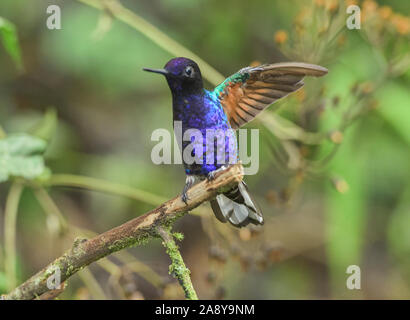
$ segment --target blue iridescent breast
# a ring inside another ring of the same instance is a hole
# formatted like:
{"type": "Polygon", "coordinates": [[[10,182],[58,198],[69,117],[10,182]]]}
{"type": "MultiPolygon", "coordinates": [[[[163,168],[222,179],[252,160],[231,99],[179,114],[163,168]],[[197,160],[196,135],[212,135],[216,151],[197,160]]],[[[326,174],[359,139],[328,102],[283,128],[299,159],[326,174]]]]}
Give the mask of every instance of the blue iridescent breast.
{"type": "Polygon", "coordinates": [[[201,133],[202,139],[198,139],[194,136],[190,136],[190,140],[182,142],[182,154],[184,154],[183,150],[191,144],[194,148],[191,153],[198,159],[195,163],[189,163],[183,158],[186,174],[193,175],[206,175],[210,172],[218,169],[224,165],[235,163],[238,161],[237,143],[235,132],[231,128],[226,115],[216,95],[212,92],[205,90],[202,95],[195,95],[174,99],[174,121],[181,121],[183,137],[189,129],[195,129],[201,133]]]}

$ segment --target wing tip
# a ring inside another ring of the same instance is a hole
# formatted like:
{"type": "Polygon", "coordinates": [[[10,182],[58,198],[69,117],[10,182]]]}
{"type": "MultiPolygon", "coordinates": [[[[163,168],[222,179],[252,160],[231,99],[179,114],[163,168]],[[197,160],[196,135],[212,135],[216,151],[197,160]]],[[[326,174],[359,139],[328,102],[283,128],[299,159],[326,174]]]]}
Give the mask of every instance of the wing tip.
{"type": "Polygon", "coordinates": [[[316,70],[318,73],[314,76],[320,76],[318,77],[328,74],[328,72],[329,72],[327,68],[317,65],[310,65],[314,67],[315,68],[311,70],[316,70]]]}
{"type": "Polygon", "coordinates": [[[322,66],[314,64],[302,62],[280,62],[282,63],[277,63],[264,65],[264,67],[269,69],[273,68],[277,69],[284,68],[294,68],[301,69],[305,75],[319,77],[326,75],[328,73],[328,69],[322,66]]]}
{"type": "Polygon", "coordinates": [[[299,64],[300,66],[301,67],[311,72],[307,72],[306,75],[320,77],[325,75],[328,73],[328,69],[322,66],[314,64],[306,63],[300,63],[295,62],[295,66],[299,64]]]}

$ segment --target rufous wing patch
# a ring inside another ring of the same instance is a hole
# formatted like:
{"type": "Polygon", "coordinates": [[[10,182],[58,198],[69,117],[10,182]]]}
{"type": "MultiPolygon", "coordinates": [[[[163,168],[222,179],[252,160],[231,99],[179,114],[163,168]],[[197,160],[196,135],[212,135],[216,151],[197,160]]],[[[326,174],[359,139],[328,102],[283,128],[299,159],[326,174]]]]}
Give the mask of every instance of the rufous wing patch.
{"type": "Polygon", "coordinates": [[[306,76],[313,76],[317,77],[325,75],[328,70],[320,66],[302,63],[279,63],[275,64],[264,65],[252,68],[245,68],[230,77],[215,89],[216,92],[227,115],[232,128],[237,129],[250,121],[266,108],[277,100],[301,88],[304,84],[302,80],[306,76]]]}

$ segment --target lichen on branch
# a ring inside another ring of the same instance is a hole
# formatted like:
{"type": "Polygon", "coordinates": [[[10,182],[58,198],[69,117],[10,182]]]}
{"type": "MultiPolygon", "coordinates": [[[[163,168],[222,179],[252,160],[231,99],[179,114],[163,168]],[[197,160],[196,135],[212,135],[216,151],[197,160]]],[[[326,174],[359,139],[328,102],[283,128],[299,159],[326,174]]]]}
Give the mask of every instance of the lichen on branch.
{"type": "Polygon", "coordinates": [[[162,245],[166,248],[166,252],[169,256],[171,260],[171,264],[169,267],[169,273],[175,277],[179,282],[184,291],[186,299],[191,300],[198,300],[198,298],[190,277],[190,270],[186,266],[180,253],[179,248],[173,237],[181,239],[180,237],[175,235],[171,233],[171,229],[169,226],[168,228],[160,226],[157,229],[159,235],[163,240],[162,245]]]}

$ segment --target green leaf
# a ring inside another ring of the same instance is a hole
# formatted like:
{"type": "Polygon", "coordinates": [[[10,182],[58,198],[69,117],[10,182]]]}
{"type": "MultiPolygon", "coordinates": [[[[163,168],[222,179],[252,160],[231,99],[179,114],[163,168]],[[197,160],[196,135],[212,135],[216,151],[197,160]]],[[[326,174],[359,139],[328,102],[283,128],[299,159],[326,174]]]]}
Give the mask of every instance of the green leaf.
{"type": "Polygon", "coordinates": [[[376,95],[379,100],[380,106],[377,110],[379,114],[383,116],[384,119],[389,122],[403,140],[408,144],[410,144],[410,131],[408,125],[408,120],[410,116],[410,111],[409,104],[410,94],[407,88],[398,84],[393,84],[391,83],[384,86],[376,95]]]}
{"type": "Polygon", "coordinates": [[[4,18],[0,17],[0,36],[5,49],[14,61],[18,69],[22,71],[23,67],[20,49],[18,42],[17,32],[15,26],[10,22],[4,18]]]}
{"type": "Polygon", "coordinates": [[[327,224],[326,228],[327,236],[326,252],[328,259],[332,292],[337,297],[345,297],[345,295],[352,297],[353,292],[346,290],[345,282],[346,276],[346,268],[350,265],[358,265],[362,262],[363,240],[366,221],[364,179],[363,174],[366,163],[366,158],[357,149],[357,138],[360,133],[360,127],[355,126],[346,131],[345,138],[339,149],[337,154],[330,164],[330,170],[340,177],[347,181],[349,188],[348,192],[342,193],[329,186],[326,196],[326,216],[327,224]]]}
{"type": "Polygon", "coordinates": [[[18,135],[11,135],[0,141],[0,183],[6,181],[11,177],[20,177],[31,180],[41,176],[47,171],[44,163],[43,154],[47,146],[46,141],[26,134],[20,134],[18,135]]]}
{"type": "Polygon", "coordinates": [[[32,135],[39,138],[49,142],[54,135],[57,127],[57,123],[58,121],[57,117],[57,113],[55,109],[48,109],[45,114],[42,120],[32,128],[29,132],[32,135]]]}

